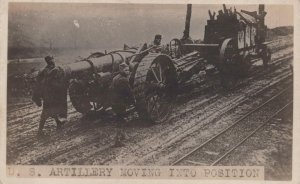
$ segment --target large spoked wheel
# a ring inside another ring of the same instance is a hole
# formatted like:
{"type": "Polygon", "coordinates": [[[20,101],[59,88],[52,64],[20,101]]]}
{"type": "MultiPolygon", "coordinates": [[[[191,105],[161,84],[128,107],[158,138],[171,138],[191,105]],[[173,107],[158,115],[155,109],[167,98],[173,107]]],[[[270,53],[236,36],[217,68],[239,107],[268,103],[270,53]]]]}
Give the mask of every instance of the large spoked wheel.
{"type": "Polygon", "coordinates": [[[155,123],[160,123],[166,121],[169,116],[173,106],[172,102],[176,96],[176,86],[177,86],[176,82],[176,78],[171,67],[167,64],[162,62],[153,62],[149,69],[147,74],[145,104],[146,117],[151,121],[155,123]]]}
{"type": "Polygon", "coordinates": [[[69,93],[70,99],[74,108],[79,112],[84,114],[85,113],[89,112],[92,107],[87,96],[85,92],[86,88],[86,86],[83,81],[77,80],[75,79],[70,82],[69,89],[69,93]]]}
{"type": "Polygon", "coordinates": [[[171,58],[180,58],[182,54],[181,51],[181,43],[179,39],[172,39],[170,42],[169,49],[171,58]]]}
{"type": "Polygon", "coordinates": [[[221,83],[221,84],[225,89],[229,90],[234,88],[237,82],[237,78],[236,77],[239,72],[240,74],[240,68],[239,70],[240,64],[237,62],[241,62],[243,61],[238,61],[239,59],[238,54],[237,47],[234,43],[233,39],[231,38],[227,38],[229,39],[225,39],[221,46],[220,51],[218,67],[220,71],[221,83]]]}
{"type": "Polygon", "coordinates": [[[236,68],[238,76],[245,77],[247,77],[252,64],[251,63],[251,56],[248,54],[244,55],[246,56],[241,57],[241,60],[240,65],[239,63],[237,70],[236,68]]]}
{"type": "Polygon", "coordinates": [[[234,40],[231,38],[227,38],[229,39],[225,39],[222,44],[220,50],[219,60],[219,64],[223,67],[227,67],[227,66],[235,63],[237,52],[238,54],[237,47],[234,43],[234,40]]]}
{"type": "Polygon", "coordinates": [[[96,99],[91,99],[92,94],[90,94],[89,89],[85,83],[83,81],[79,80],[72,80],[70,83],[69,88],[69,92],[70,100],[73,106],[76,110],[77,111],[83,114],[91,114],[99,111],[100,110],[104,109],[103,104],[99,103],[100,99],[94,98],[96,99]]]}

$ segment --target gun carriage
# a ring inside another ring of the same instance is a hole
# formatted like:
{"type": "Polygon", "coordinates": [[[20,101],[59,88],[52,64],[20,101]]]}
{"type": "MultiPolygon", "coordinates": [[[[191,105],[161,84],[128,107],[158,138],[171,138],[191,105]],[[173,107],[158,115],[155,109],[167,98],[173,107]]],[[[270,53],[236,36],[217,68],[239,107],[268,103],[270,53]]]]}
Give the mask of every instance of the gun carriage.
{"type": "Polygon", "coordinates": [[[72,104],[78,112],[85,113],[105,109],[110,106],[110,85],[114,76],[118,73],[118,65],[124,61],[130,66],[131,74],[129,81],[137,101],[136,108],[140,116],[149,119],[154,122],[162,122],[166,120],[171,110],[172,102],[176,96],[177,89],[183,83],[190,79],[194,74],[198,74],[202,70],[207,70],[207,63],[214,65],[216,67],[223,79],[222,82],[225,87],[229,87],[234,84],[234,80],[248,72],[251,65],[251,59],[255,57],[261,57],[266,67],[271,58],[271,53],[265,41],[266,33],[266,27],[264,24],[264,18],[266,14],[264,10],[264,5],[259,5],[259,12],[239,11],[228,9],[223,4],[223,12],[221,9],[215,19],[215,13],[208,12],[210,17],[205,28],[205,34],[203,42],[199,43],[195,43],[189,36],[191,13],[191,7],[190,3],[187,7],[187,11],[184,34],[181,39],[172,39],[166,52],[151,53],[152,47],[148,48],[146,43],[138,48],[126,48],[108,53],[95,53],[88,57],[78,62],[67,65],[63,67],[64,74],[70,80],[69,93],[72,104]]]}

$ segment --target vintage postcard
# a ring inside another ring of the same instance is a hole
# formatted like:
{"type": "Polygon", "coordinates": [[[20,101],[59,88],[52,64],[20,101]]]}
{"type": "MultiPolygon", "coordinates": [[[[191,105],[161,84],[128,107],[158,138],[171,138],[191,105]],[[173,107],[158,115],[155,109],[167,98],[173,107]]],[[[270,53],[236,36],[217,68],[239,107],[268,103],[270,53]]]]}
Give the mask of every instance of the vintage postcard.
{"type": "Polygon", "coordinates": [[[44,182],[61,182],[68,181],[81,182],[85,179],[94,182],[188,182],[267,182],[276,181],[290,183],[299,183],[299,148],[299,131],[297,107],[297,67],[299,32],[299,1],[223,1],[208,2],[198,1],[169,1],[164,3],[157,1],[61,1],[1,1],[1,69],[2,73],[1,96],[1,183],[44,182]]]}

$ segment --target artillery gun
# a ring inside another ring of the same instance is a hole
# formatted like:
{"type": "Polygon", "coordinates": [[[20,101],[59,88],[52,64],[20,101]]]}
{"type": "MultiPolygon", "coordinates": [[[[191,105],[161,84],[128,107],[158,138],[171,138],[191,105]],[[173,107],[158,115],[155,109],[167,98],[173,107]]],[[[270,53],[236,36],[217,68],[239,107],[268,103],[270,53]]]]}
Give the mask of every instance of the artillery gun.
{"type": "Polygon", "coordinates": [[[83,59],[78,62],[67,65],[63,67],[64,74],[70,80],[69,93],[72,104],[78,112],[85,113],[105,109],[110,106],[110,85],[114,76],[118,73],[118,65],[123,62],[127,63],[130,67],[131,73],[129,81],[134,93],[137,102],[136,109],[141,117],[149,119],[154,122],[162,122],[166,120],[172,108],[172,102],[177,94],[178,88],[183,83],[190,79],[194,74],[198,74],[202,70],[207,70],[207,63],[214,65],[219,71],[222,77],[224,86],[232,84],[233,79],[249,70],[251,57],[262,57],[265,67],[271,58],[270,50],[267,49],[265,41],[266,31],[266,27],[264,24],[264,16],[266,15],[263,4],[259,6],[259,13],[243,11],[239,12],[228,9],[223,4],[224,12],[221,9],[216,19],[214,13],[209,12],[210,18],[206,23],[204,41],[201,43],[195,43],[189,36],[191,13],[192,4],[187,6],[187,12],[184,35],[181,39],[174,39],[170,41],[168,52],[165,54],[150,51],[156,46],[148,48],[146,43],[138,48],[132,48],[126,47],[122,50],[113,51],[105,54],[100,52],[83,59]]]}
{"type": "Polygon", "coordinates": [[[175,92],[177,87],[177,74],[175,68],[172,63],[172,59],[167,55],[159,53],[152,53],[148,52],[153,48],[147,48],[147,44],[145,44],[138,49],[126,48],[128,49],[114,51],[106,54],[100,53],[96,53],[75,63],[64,65],[62,68],[64,72],[64,76],[69,80],[69,94],[72,104],[77,111],[84,114],[100,110],[105,110],[106,108],[111,106],[110,101],[110,87],[113,77],[118,74],[118,65],[123,62],[127,63],[130,67],[131,73],[129,80],[132,89],[137,102],[136,108],[141,118],[149,119],[155,122],[162,122],[167,118],[170,111],[171,110],[170,105],[175,96],[175,92]]]}

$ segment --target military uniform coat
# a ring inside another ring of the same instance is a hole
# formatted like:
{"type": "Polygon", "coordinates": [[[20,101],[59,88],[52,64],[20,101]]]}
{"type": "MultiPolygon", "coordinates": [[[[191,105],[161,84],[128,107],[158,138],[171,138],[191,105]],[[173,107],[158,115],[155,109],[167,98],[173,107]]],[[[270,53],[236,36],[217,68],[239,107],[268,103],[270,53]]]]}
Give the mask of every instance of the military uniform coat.
{"type": "Polygon", "coordinates": [[[64,75],[64,71],[60,68],[61,67],[48,65],[40,72],[39,73],[37,77],[37,84],[34,90],[33,94],[33,98],[32,98],[36,103],[43,102],[43,110],[42,114],[46,115],[48,117],[61,117],[66,118],[67,116],[67,83],[64,75]]]}
{"type": "Polygon", "coordinates": [[[112,93],[112,107],[114,112],[119,115],[124,115],[126,111],[126,107],[134,103],[134,97],[128,81],[127,77],[121,74],[118,74],[118,75],[114,77],[112,83],[111,87],[112,93]]]}

